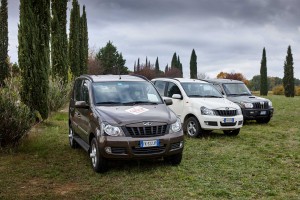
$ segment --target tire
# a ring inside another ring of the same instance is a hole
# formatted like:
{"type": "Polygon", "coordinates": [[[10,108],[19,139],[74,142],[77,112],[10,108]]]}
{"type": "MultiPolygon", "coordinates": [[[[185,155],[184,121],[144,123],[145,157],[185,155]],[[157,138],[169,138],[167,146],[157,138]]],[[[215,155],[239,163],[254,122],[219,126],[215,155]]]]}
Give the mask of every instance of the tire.
{"type": "Polygon", "coordinates": [[[185,121],[184,126],[184,130],[188,136],[192,138],[196,138],[200,136],[201,132],[200,133],[201,129],[200,125],[198,121],[195,117],[190,117],[185,121]]]}
{"type": "Polygon", "coordinates": [[[256,119],[257,123],[262,124],[266,124],[270,121],[271,117],[265,117],[267,118],[262,118],[256,119]]]}
{"type": "Polygon", "coordinates": [[[98,143],[96,139],[97,138],[93,138],[91,142],[90,149],[90,155],[92,167],[95,172],[100,173],[106,172],[108,170],[107,161],[107,160],[100,155],[100,152],[98,143]]]}
{"type": "Polygon", "coordinates": [[[237,136],[239,134],[240,130],[240,127],[239,129],[229,130],[224,130],[223,133],[228,136],[237,136]]]}
{"type": "Polygon", "coordinates": [[[75,140],[74,137],[75,134],[72,127],[71,126],[70,124],[69,129],[69,141],[70,147],[74,149],[78,148],[79,145],[78,144],[75,140]]]}
{"type": "Polygon", "coordinates": [[[181,153],[166,157],[164,157],[164,160],[172,165],[173,165],[175,166],[180,164],[182,159],[182,151],[181,153]]]}

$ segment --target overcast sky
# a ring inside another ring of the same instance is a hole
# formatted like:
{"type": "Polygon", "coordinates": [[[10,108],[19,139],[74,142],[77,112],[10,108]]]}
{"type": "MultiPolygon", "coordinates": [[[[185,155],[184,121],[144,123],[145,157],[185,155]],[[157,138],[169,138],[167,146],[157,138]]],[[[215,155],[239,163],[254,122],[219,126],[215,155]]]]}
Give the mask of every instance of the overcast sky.
{"type": "MultiPolygon", "coordinates": [[[[139,58],[141,63],[145,63],[146,55],[153,65],[158,56],[161,71],[165,69],[165,65],[170,64],[174,51],[179,55],[183,67],[184,77],[189,78],[189,65],[192,49],[195,49],[197,57],[198,73],[204,73],[211,78],[215,78],[219,71],[241,73],[249,79],[260,73],[260,64],[263,48],[266,47],[268,76],[283,77],[283,68],[288,46],[291,45],[294,61],[294,74],[296,78],[300,78],[300,0],[295,0],[163,0],[78,0],[81,6],[86,5],[89,36],[89,48],[97,51],[111,40],[126,60],[126,66],[133,71],[134,62],[139,58]]],[[[18,43],[17,38],[19,15],[19,0],[9,0],[9,52],[12,62],[17,62],[17,49],[18,43]]],[[[70,12],[71,1],[67,12],[70,12]]]]}

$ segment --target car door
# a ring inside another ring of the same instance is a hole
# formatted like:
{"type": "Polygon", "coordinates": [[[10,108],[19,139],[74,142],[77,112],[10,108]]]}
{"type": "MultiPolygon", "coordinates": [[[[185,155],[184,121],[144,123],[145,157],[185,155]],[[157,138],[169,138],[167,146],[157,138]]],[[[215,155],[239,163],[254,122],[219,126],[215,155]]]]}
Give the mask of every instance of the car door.
{"type": "Polygon", "coordinates": [[[77,79],[74,85],[73,94],[73,101],[71,101],[70,110],[70,114],[72,118],[72,121],[71,119],[73,130],[79,135],[81,135],[81,130],[79,128],[80,119],[78,114],[79,114],[78,110],[79,109],[75,108],[75,104],[77,101],[81,101],[81,94],[82,84],[83,80],[81,79],[77,79]]]}
{"type": "Polygon", "coordinates": [[[176,84],[172,82],[168,82],[166,94],[166,97],[172,98],[173,104],[169,106],[179,117],[181,117],[183,110],[184,105],[183,102],[183,97],[182,93],[180,89],[176,84]],[[180,100],[179,98],[174,98],[174,94],[180,95],[181,96],[180,100]]]}
{"type": "Polygon", "coordinates": [[[84,80],[81,86],[81,101],[84,101],[90,107],[86,108],[75,108],[75,114],[77,111],[78,123],[78,127],[80,132],[81,138],[87,142],[88,142],[88,138],[90,127],[90,116],[91,112],[90,105],[90,100],[89,91],[90,83],[88,80],[84,80]]]}

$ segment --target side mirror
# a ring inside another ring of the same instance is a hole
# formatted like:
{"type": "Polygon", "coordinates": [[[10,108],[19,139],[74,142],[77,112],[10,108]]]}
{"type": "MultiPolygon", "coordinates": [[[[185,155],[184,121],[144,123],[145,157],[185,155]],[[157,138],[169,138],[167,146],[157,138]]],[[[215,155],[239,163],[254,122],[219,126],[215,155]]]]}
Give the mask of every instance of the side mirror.
{"type": "Polygon", "coordinates": [[[165,104],[168,105],[172,105],[173,103],[172,99],[164,99],[165,104]]]}
{"type": "Polygon", "coordinates": [[[79,108],[88,109],[90,106],[84,101],[76,101],[75,104],[75,108],[79,108]]]}
{"type": "Polygon", "coordinates": [[[179,94],[174,94],[173,93],[172,98],[177,99],[182,99],[182,96],[179,94]]]}

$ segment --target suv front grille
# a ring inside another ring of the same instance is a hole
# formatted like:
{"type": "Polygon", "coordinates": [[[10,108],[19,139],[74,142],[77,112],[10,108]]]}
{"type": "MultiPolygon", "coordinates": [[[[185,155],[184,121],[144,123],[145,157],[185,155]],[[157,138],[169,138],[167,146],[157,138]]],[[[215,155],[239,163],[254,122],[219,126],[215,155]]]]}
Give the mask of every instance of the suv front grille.
{"type": "Polygon", "coordinates": [[[135,137],[146,137],[161,136],[166,134],[167,130],[167,125],[161,125],[159,126],[152,126],[134,127],[125,127],[127,131],[130,135],[130,136],[135,137]]]}
{"type": "Polygon", "coordinates": [[[268,109],[269,105],[268,107],[268,102],[255,102],[257,103],[253,103],[253,108],[256,109],[268,109]]]}
{"type": "Polygon", "coordinates": [[[220,116],[236,116],[237,115],[237,111],[235,110],[215,110],[215,113],[220,116]]]}

